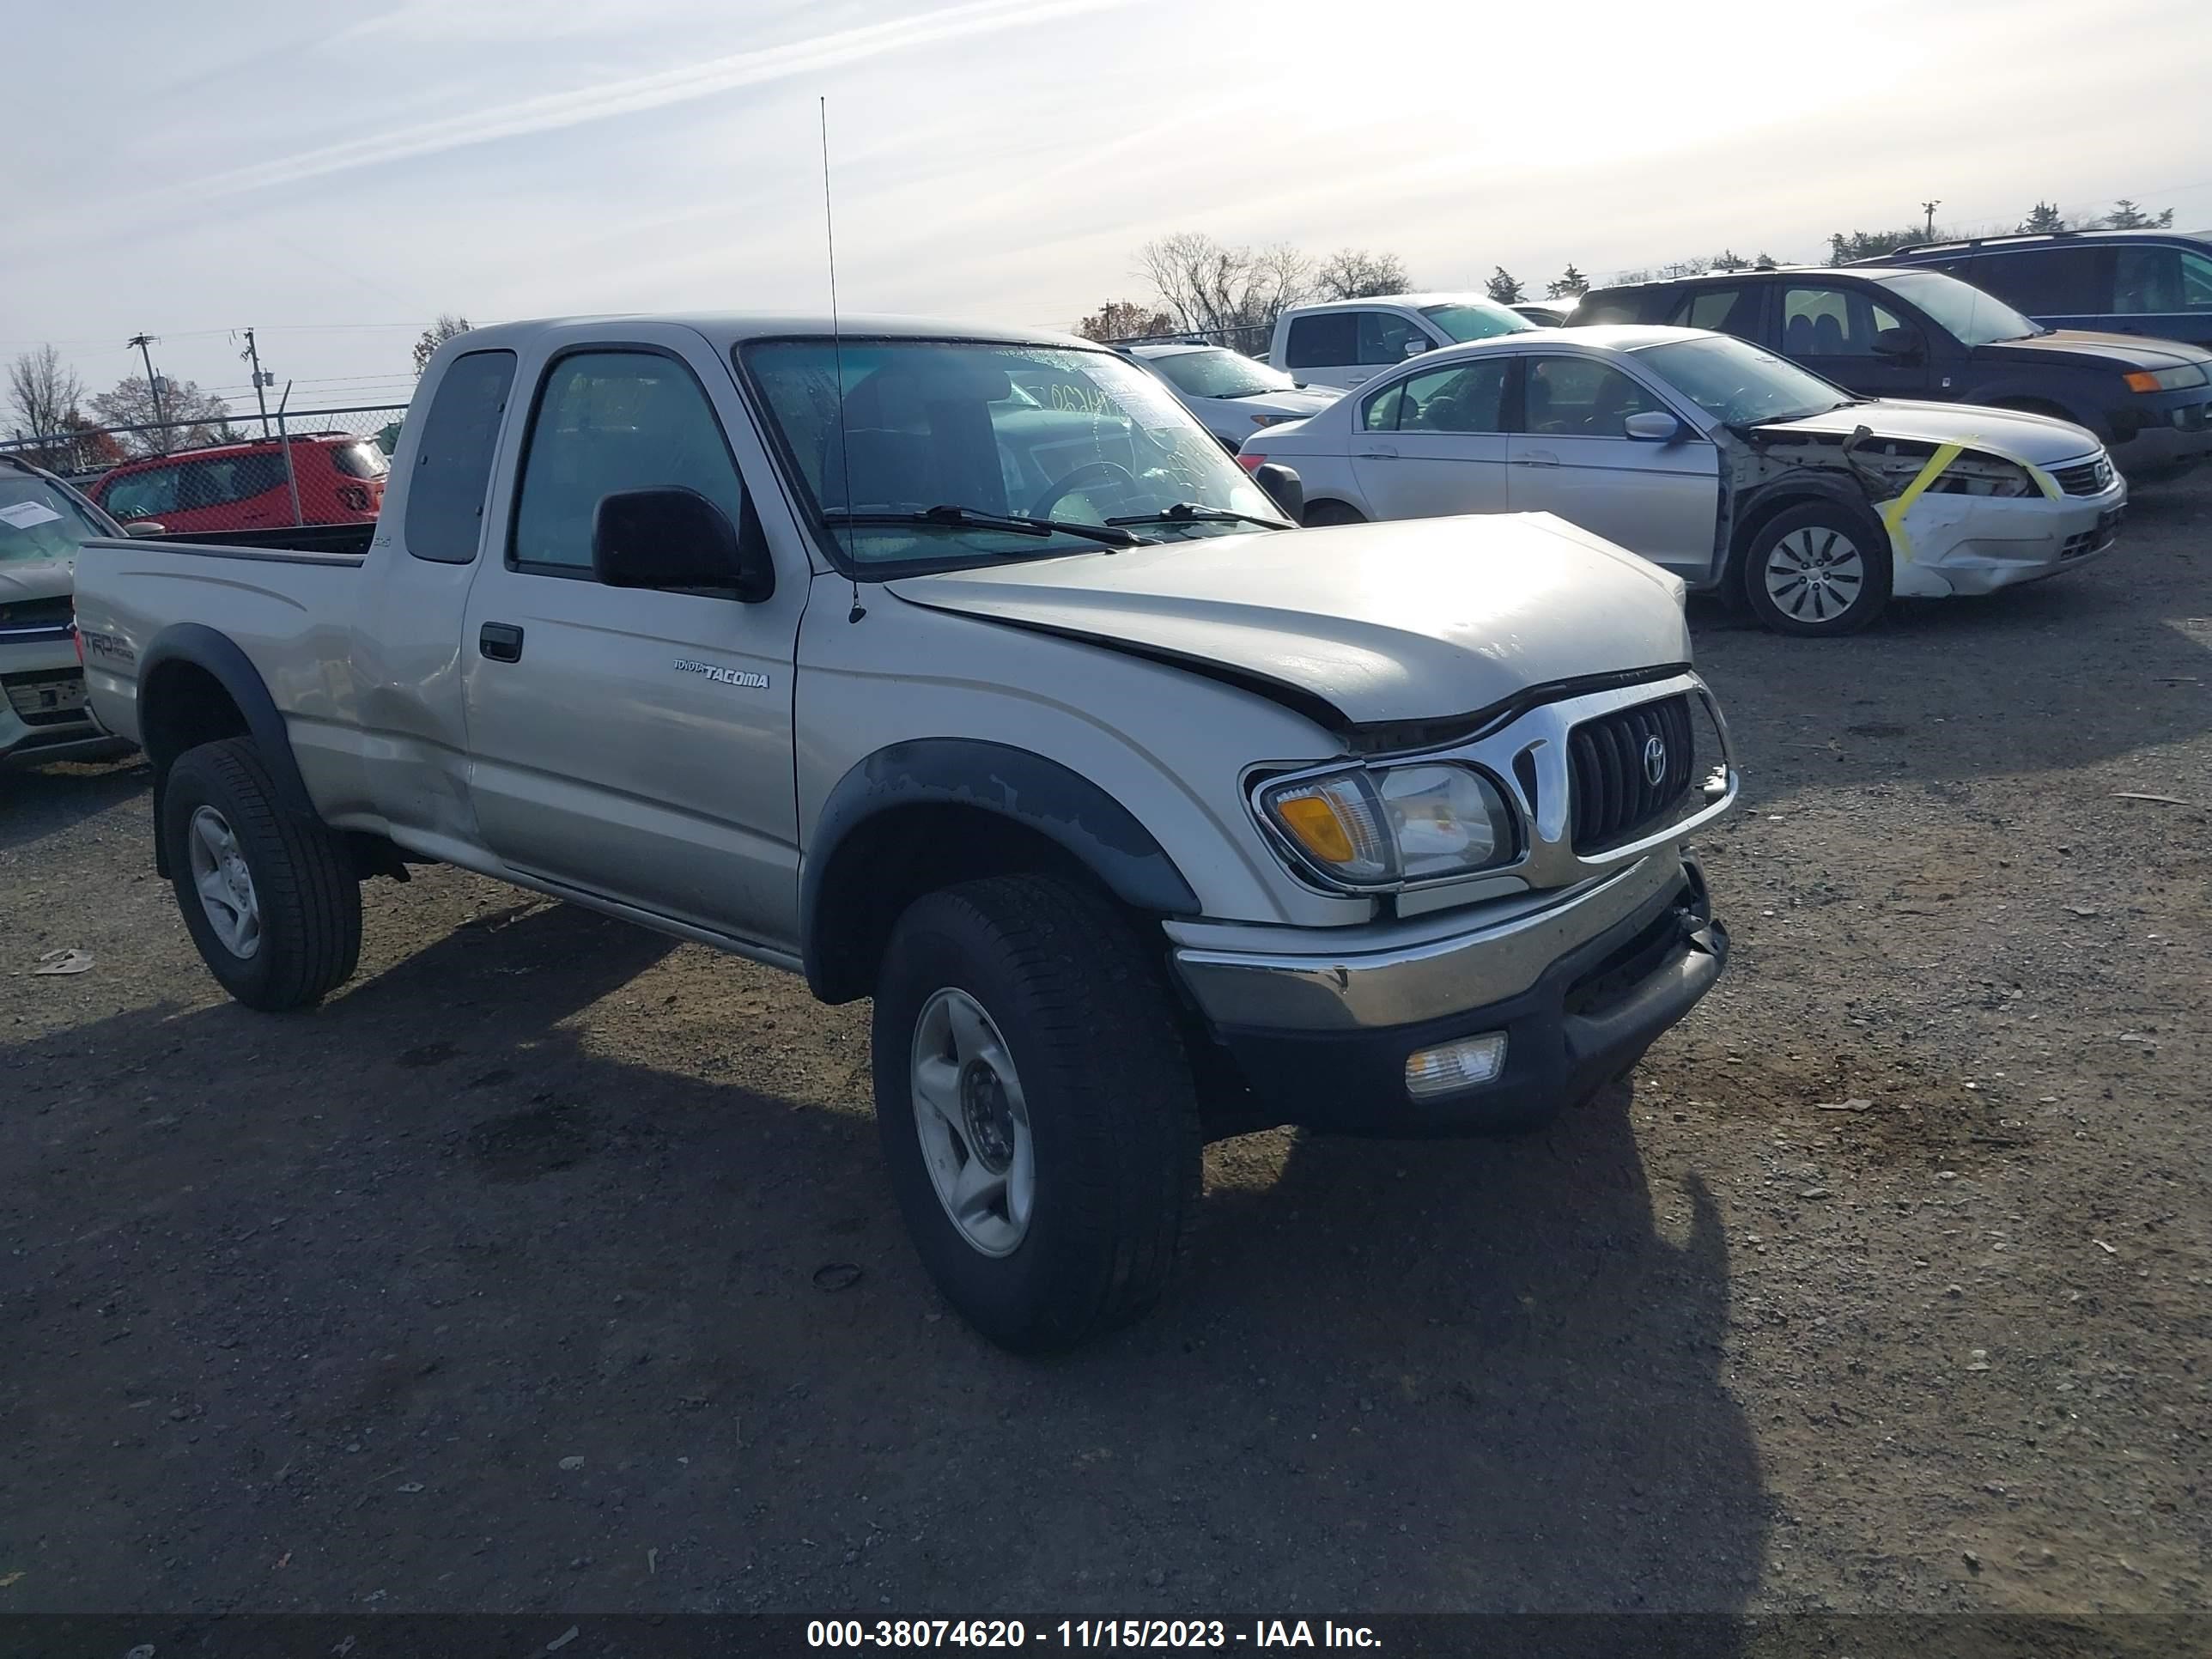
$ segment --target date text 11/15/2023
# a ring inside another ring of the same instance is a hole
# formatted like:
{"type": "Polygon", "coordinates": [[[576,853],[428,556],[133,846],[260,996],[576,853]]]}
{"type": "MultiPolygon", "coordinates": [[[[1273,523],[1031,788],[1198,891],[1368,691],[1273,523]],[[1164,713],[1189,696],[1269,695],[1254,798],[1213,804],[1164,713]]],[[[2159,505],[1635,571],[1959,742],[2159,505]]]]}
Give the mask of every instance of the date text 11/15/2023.
{"type": "Polygon", "coordinates": [[[1032,1627],[1018,1620],[810,1620],[807,1626],[807,1644],[813,1648],[957,1648],[1014,1649],[1030,1645],[1072,1649],[1284,1648],[1378,1648],[1382,1644],[1371,1627],[1324,1621],[1252,1620],[1248,1627],[1218,1620],[1066,1620],[1032,1627]]]}

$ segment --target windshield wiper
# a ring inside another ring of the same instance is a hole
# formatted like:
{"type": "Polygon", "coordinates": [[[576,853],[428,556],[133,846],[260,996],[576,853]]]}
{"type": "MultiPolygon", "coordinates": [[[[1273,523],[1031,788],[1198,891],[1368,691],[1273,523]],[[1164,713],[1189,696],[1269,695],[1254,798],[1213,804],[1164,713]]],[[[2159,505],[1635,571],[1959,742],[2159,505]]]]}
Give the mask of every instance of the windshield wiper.
{"type": "Polygon", "coordinates": [[[1159,512],[1110,518],[1104,521],[1109,526],[1161,523],[1179,524],[1199,523],[1247,523],[1274,530],[1293,528],[1286,520],[1269,519],[1230,510],[1212,508],[1191,502],[1178,502],[1159,512]]]}
{"type": "Polygon", "coordinates": [[[1139,545],[1142,539],[1121,530],[1106,526],[995,514],[955,505],[938,505],[919,513],[854,513],[837,509],[825,510],[822,517],[831,525],[860,526],[927,525],[951,527],[980,528],[1046,538],[1058,531],[1116,548],[1139,545]]]}

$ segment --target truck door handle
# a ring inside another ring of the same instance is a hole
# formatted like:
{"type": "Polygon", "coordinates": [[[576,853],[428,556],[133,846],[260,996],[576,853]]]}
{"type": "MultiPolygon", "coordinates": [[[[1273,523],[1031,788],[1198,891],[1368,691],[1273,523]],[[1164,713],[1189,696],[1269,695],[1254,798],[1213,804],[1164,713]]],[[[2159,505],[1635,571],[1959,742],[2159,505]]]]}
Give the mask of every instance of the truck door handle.
{"type": "Polygon", "coordinates": [[[1549,452],[1533,452],[1523,455],[1512,458],[1512,464],[1519,465],[1547,467],[1555,467],[1560,465],[1558,454],[1549,452]]]}
{"type": "Polygon", "coordinates": [[[525,630],[519,625],[488,622],[482,625],[479,636],[480,654],[489,660],[509,663],[518,661],[522,653],[525,630]]]}

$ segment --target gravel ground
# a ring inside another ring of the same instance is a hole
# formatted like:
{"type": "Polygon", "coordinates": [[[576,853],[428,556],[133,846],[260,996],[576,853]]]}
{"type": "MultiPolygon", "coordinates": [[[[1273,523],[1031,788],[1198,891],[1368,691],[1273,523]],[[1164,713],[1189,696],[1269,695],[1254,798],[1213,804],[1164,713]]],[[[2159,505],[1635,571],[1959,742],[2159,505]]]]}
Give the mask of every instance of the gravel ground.
{"type": "Polygon", "coordinates": [[[819,1010],[795,981],[449,871],[372,886],[361,976],[312,1016],[262,1018],[218,999],[149,863],[144,769],[58,768],[0,783],[0,972],[9,973],[0,1116],[0,1611],[592,1609],[1150,1615],[1507,1609],[2203,1611],[2208,1591],[2208,913],[2212,778],[2212,480],[2142,499],[2118,553],[2093,569],[1991,600],[1909,610],[1858,641],[1807,646],[1702,616],[1699,658],[1730,711],[1750,781],[1746,806],[1700,848],[1738,950],[1724,986],[1620,1089],[1529,1140],[1409,1146],[1266,1133],[1212,1148],[1200,1244],[1177,1296],[1146,1324],[1065,1361],[1021,1363],[973,1339],[925,1283],[893,1214],[868,1119],[865,1007],[819,1010]],[[96,959],[81,976],[28,976],[41,952],[69,945],[96,959]]]}

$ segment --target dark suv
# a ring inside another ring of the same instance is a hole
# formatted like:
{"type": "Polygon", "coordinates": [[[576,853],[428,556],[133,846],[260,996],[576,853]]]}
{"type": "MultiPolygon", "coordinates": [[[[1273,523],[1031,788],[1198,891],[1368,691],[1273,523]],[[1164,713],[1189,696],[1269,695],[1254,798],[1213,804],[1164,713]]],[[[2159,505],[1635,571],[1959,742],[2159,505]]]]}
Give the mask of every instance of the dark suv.
{"type": "Polygon", "coordinates": [[[2054,327],[2103,331],[2179,341],[2212,350],[2212,231],[2193,234],[2157,229],[2091,231],[2003,236],[1931,244],[1905,249],[1869,264],[1914,265],[1942,270],[1991,293],[2039,321],[2054,327]]]}
{"type": "Polygon", "coordinates": [[[2063,417],[2096,434],[2132,483],[2177,476],[2212,451],[2212,353],[2180,343],[2045,328],[1988,293],[1934,270],[1854,266],[1735,271],[1592,290],[1573,313],[1573,324],[1626,322],[1686,325],[1728,332],[1768,348],[1860,396],[1987,404],[2063,417]]]}

